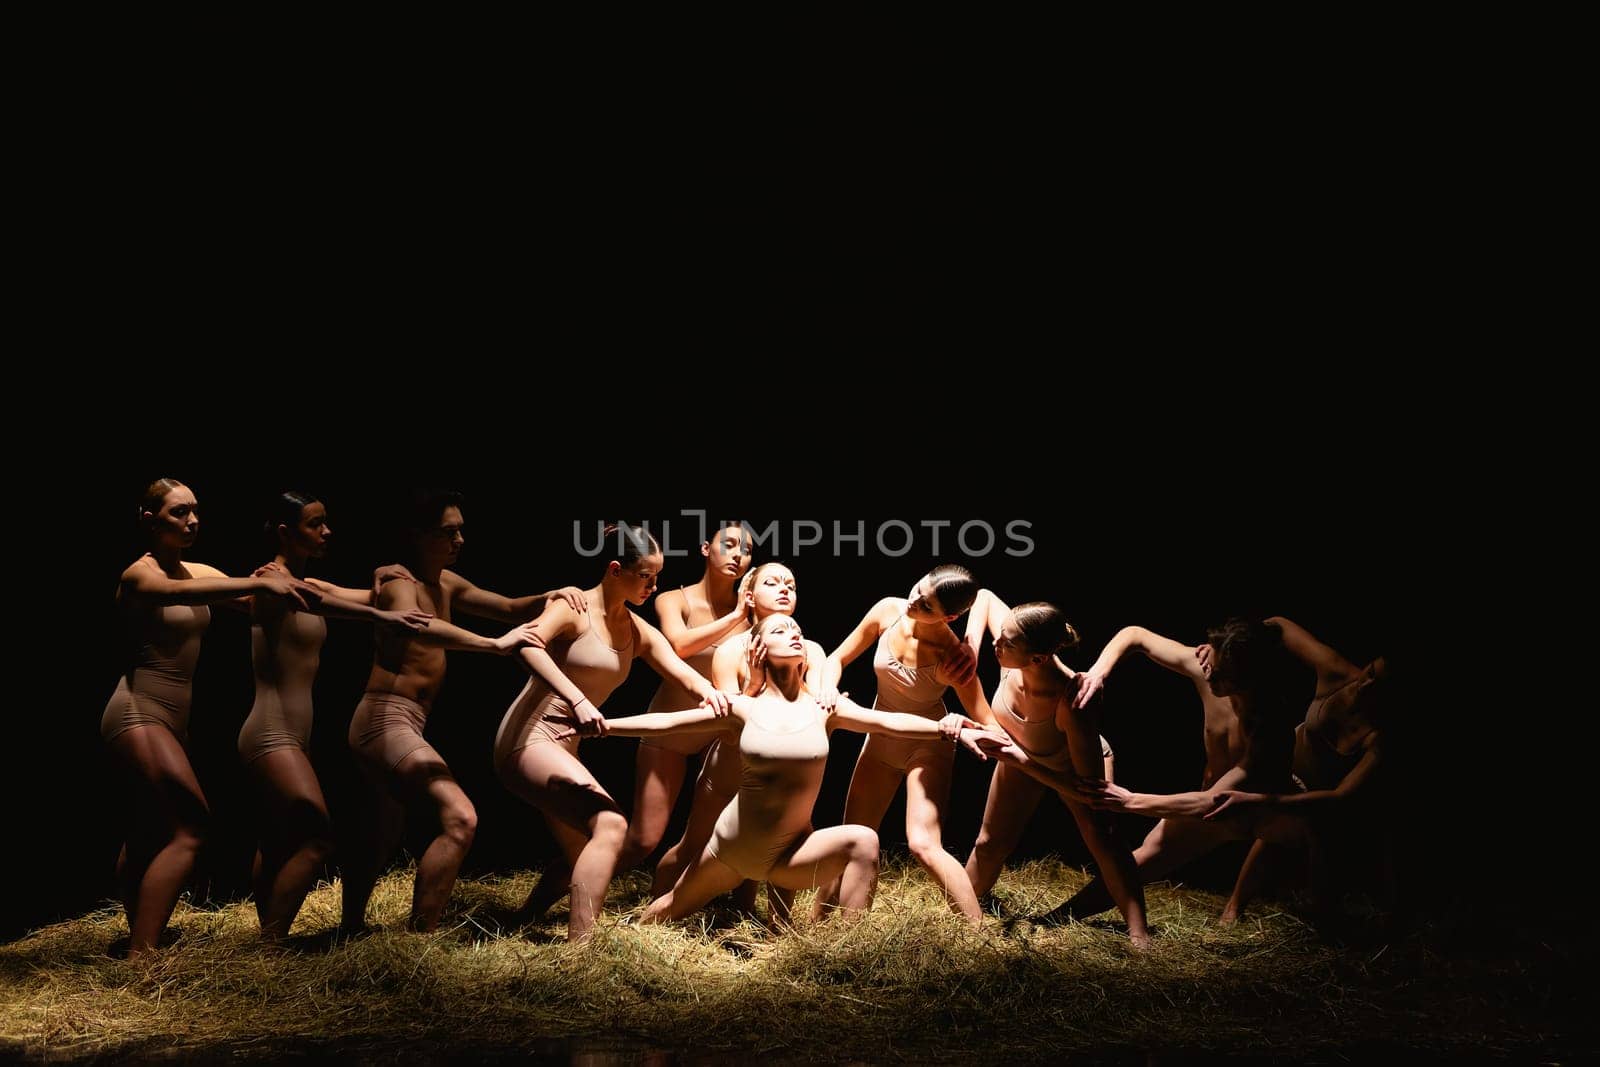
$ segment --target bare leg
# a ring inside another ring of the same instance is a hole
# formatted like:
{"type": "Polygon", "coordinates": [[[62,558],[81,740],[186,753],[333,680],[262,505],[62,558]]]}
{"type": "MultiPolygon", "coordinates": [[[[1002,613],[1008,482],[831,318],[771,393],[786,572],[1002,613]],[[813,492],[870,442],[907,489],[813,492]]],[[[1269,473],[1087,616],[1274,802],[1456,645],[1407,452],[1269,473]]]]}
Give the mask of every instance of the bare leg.
{"type": "MultiPolygon", "coordinates": [[[[1136,862],[1126,843],[1117,836],[1114,819],[1107,813],[1093,812],[1084,806],[1063,797],[1099,870],[1099,880],[1126,921],[1132,946],[1142,949],[1150,946],[1142,879],[1151,876],[1136,869],[1136,862]]],[[[1098,708],[1071,710],[1065,726],[1070,758],[1075,773],[1084,779],[1103,772],[1109,779],[1114,770],[1114,757],[1109,746],[1098,732],[1098,708]]]]}
{"type": "Polygon", "coordinates": [[[541,813],[545,823],[558,844],[559,854],[545,863],[539,880],[530,891],[528,898],[515,917],[519,922],[538,920],[553,906],[570,892],[572,868],[589,841],[588,834],[547,814],[541,813]]]}
{"type": "Polygon", "coordinates": [[[414,889],[410,928],[420,932],[433,932],[437,927],[460,868],[475,837],[477,818],[474,807],[456,782],[444,761],[430,748],[419,748],[400,761],[394,772],[395,789],[407,804],[431,809],[440,830],[419,857],[414,889]]]}
{"type": "MultiPolygon", "coordinates": [[[[869,908],[874,895],[879,865],[879,843],[875,831],[856,825],[841,825],[812,833],[792,853],[768,873],[770,883],[792,890],[838,885],[838,908],[849,913],[860,913],[869,908]]],[[[824,911],[821,917],[825,918],[830,911],[824,911]]]]}
{"type": "Polygon", "coordinates": [[[368,903],[377,880],[400,842],[404,824],[404,808],[391,794],[386,783],[376,770],[359,761],[366,784],[341,856],[342,904],[340,930],[345,935],[362,933],[368,929],[365,919],[368,903]]]}
{"type": "Polygon", "coordinates": [[[1094,812],[1080,804],[1062,797],[1074,819],[1084,840],[1099,868],[1097,883],[1101,885],[1127,923],[1130,941],[1137,948],[1149,948],[1151,941],[1147,921],[1141,874],[1126,844],[1117,839],[1114,824],[1106,813],[1094,812]]]}
{"type": "Polygon", "coordinates": [[[129,957],[133,957],[154,948],[191,873],[205,834],[210,811],[182,745],[167,728],[152,725],[130,728],[114,738],[110,745],[132,788],[132,815],[134,824],[120,862],[130,929],[129,957]]]}
{"type": "Polygon", "coordinates": [[[907,839],[911,853],[939,884],[952,908],[974,925],[981,924],[982,914],[974,889],[961,863],[944,848],[942,841],[942,817],[947,804],[953,771],[953,751],[946,751],[930,759],[914,763],[907,768],[906,781],[907,792],[906,821],[907,839]]]}
{"type": "Polygon", "coordinates": [[[1256,839],[1245,858],[1231,894],[1218,920],[1220,925],[1231,926],[1237,922],[1249,901],[1256,897],[1265,878],[1266,871],[1274,865],[1273,847],[1263,839],[1256,839]]]}
{"type": "Polygon", "coordinates": [[[323,794],[311,764],[304,752],[297,748],[279,748],[262,755],[248,766],[261,798],[264,837],[257,858],[255,888],[257,909],[264,940],[275,940],[286,936],[318,872],[333,854],[333,834],[323,794]]]}
{"type": "Polygon", "coordinates": [[[720,738],[708,751],[696,785],[690,813],[683,837],[664,854],[656,869],[652,884],[651,894],[658,897],[674,886],[690,861],[699,857],[711,839],[716,823],[722,812],[737,794],[742,773],[742,764],[736,743],[720,738]]]}
{"type": "Polygon", "coordinates": [[[737,872],[713,856],[706,850],[685,869],[679,881],[674,887],[652,901],[645,911],[642,922],[653,923],[681,918],[698,911],[713,899],[737,886],[743,879],[737,872]]]}
{"type": "MultiPolygon", "coordinates": [[[[1157,880],[1186,863],[1211,851],[1226,840],[1234,839],[1237,835],[1219,824],[1195,819],[1163,819],[1153,828],[1133,854],[1140,885],[1157,880]]],[[[1096,877],[1072,898],[1043,918],[1051,920],[1086,917],[1115,907],[1115,901],[1107,889],[1103,877],[1096,877]]]]}
{"type": "Polygon", "coordinates": [[[775,929],[783,928],[792,924],[792,908],[794,891],[768,881],[766,885],[768,908],[768,924],[775,929]]]}
{"type": "Polygon", "coordinates": [[[979,898],[989,893],[997,880],[1005,861],[1015,849],[1029,820],[1047,791],[1045,786],[1021,770],[999,763],[992,777],[981,828],[964,870],[979,898]]]}
{"type": "MultiPolygon", "coordinates": [[[[865,826],[876,832],[905,775],[905,771],[887,765],[870,756],[865,744],[856,765],[847,794],[844,816],[844,824],[865,826]]],[[[827,884],[818,889],[813,906],[813,919],[820,919],[832,908],[842,904],[839,884],[827,884]]]]}
{"type": "Polygon", "coordinates": [[[502,781],[520,798],[538,808],[545,815],[587,835],[587,842],[572,862],[569,941],[575,942],[588,937],[601,908],[627,832],[627,822],[616,804],[577,757],[560,744],[543,742],[521,749],[502,767],[502,781]]]}
{"type": "Polygon", "coordinates": [[[643,862],[658,846],[664,834],[685,778],[688,760],[682,754],[642,743],[637,750],[634,800],[623,849],[618,861],[618,871],[625,871],[643,862]]]}

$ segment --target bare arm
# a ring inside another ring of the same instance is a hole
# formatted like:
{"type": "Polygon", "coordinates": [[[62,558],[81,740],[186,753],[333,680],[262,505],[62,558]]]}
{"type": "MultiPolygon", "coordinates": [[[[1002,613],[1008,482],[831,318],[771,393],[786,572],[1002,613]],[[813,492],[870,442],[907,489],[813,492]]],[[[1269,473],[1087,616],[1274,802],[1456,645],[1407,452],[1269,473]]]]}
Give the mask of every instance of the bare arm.
{"type": "Polygon", "coordinates": [[[1129,626],[1119,631],[1105,647],[1091,668],[1077,676],[1058,659],[1057,663],[1068,675],[1079,679],[1078,691],[1073,704],[1082,709],[1102,687],[1108,675],[1126,652],[1136,649],[1164,668],[1188,677],[1198,686],[1206,686],[1206,675],[1196,656],[1196,649],[1138,626],[1129,626]]]}
{"type": "Polygon", "coordinates": [[[1267,625],[1276,627],[1280,630],[1286,650],[1307,665],[1313,668],[1318,676],[1319,688],[1324,681],[1342,683],[1359,672],[1360,668],[1329,646],[1320,641],[1299,625],[1285,618],[1275,616],[1265,620],[1267,625]]]}
{"type": "Polygon", "coordinates": [[[997,639],[1011,609],[996,595],[986,588],[980,589],[970,611],[964,638],[975,654],[987,640],[997,639]]]}
{"type": "Polygon", "coordinates": [[[986,754],[997,761],[1017,768],[1062,796],[1085,803],[1099,799],[1100,795],[1085,787],[1095,783],[1080,780],[1072,771],[1054,769],[1043,765],[1032,759],[1008,736],[1002,733],[986,732],[978,737],[980,746],[986,754]]]}
{"type": "Polygon", "coordinates": [[[710,707],[698,707],[681,711],[649,713],[607,720],[607,733],[632,737],[648,737],[698,733],[712,733],[730,730],[729,717],[719,717],[710,707]]]}
{"type": "Polygon", "coordinates": [[[862,619],[854,629],[828,657],[823,670],[822,679],[826,687],[837,687],[843,668],[855,659],[876,641],[890,621],[903,610],[904,602],[899,598],[890,597],[880,600],[862,619]]]}
{"type": "MultiPolygon", "coordinates": [[[[517,627],[502,636],[492,638],[463,629],[437,617],[428,616],[426,625],[406,635],[410,639],[449,650],[508,654],[532,642],[531,630],[524,626],[517,627]]],[[[397,613],[401,616],[425,615],[418,606],[417,585],[409,582],[392,582],[384,587],[380,595],[381,609],[375,613],[386,620],[390,613],[397,613]]]]}
{"type": "Polygon", "coordinates": [[[1136,814],[1162,818],[1198,818],[1207,815],[1224,802],[1224,794],[1245,778],[1245,771],[1239,767],[1233,767],[1220,776],[1209,790],[1164,795],[1135,793],[1113,784],[1106,785],[1104,791],[1106,801],[1103,806],[1136,814]]]}
{"type": "Polygon", "coordinates": [[[319,579],[309,577],[302,580],[315,589],[325,598],[331,598],[350,603],[361,604],[370,606],[375,598],[371,589],[357,589],[350,587],[341,587],[319,579]]]}
{"type": "Polygon", "coordinates": [[[886,711],[866,708],[847,698],[840,698],[830,718],[830,726],[866,733],[876,733],[898,738],[916,740],[934,740],[942,737],[939,721],[908,713],[886,711]]]}
{"type": "Polygon", "coordinates": [[[692,627],[686,622],[687,598],[681,590],[672,590],[661,595],[657,603],[657,613],[660,623],[660,631],[678,657],[686,659],[699,653],[709,646],[738,631],[746,621],[742,603],[737,603],[732,611],[708,623],[692,627]]]}
{"type": "Polygon", "coordinates": [[[989,704],[983,693],[980,681],[974,676],[964,684],[951,686],[968,715],[973,720],[987,727],[995,725],[995,719],[989,704]]]}
{"type": "Polygon", "coordinates": [[[553,600],[560,599],[572,606],[575,595],[581,602],[582,592],[573,587],[565,587],[536,595],[512,598],[482,589],[454,572],[445,570],[440,577],[451,584],[451,604],[462,613],[507,624],[525,622],[540,617],[553,600]]]}
{"type": "Polygon", "coordinates": [[[1229,789],[1222,791],[1223,800],[1206,817],[1214,817],[1231,808],[1243,805],[1255,804],[1272,807],[1298,814],[1306,814],[1338,807],[1363,790],[1375,779],[1382,761],[1381,746],[1374,735],[1369,735],[1369,741],[1361,759],[1341,780],[1335,788],[1330,790],[1314,790],[1301,793],[1273,794],[1252,793],[1229,789]]]}
{"type": "Polygon", "coordinates": [[[249,596],[263,594],[285,597],[292,606],[304,609],[307,605],[300,583],[284,576],[263,574],[247,578],[232,578],[205,564],[185,564],[195,577],[180,580],[169,578],[156,567],[136,562],[123,572],[121,583],[123,593],[161,605],[225,605],[249,609],[249,596]]]}
{"type": "Polygon", "coordinates": [[[639,645],[639,655],[660,675],[676,682],[686,690],[711,703],[722,716],[727,714],[726,697],[707,680],[677,656],[671,645],[659,630],[643,619],[633,616],[632,623],[639,645]]]}

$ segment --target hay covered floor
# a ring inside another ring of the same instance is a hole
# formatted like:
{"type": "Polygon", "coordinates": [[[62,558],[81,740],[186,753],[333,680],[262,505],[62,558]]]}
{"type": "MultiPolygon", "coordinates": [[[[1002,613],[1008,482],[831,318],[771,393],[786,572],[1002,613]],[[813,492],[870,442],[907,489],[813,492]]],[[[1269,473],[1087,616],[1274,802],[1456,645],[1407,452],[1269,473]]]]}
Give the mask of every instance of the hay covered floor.
{"type": "Polygon", "coordinates": [[[1054,925],[1032,922],[1085,882],[1084,873],[1049,859],[1008,869],[995,892],[995,914],[978,933],[948,915],[928,877],[905,862],[887,864],[873,910],[861,922],[808,924],[781,936],[716,909],[680,925],[641,927],[631,923],[646,897],[646,876],[634,872],[614,884],[606,915],[588,945],[566,944],[564,903],[541,924],[506,931],[500,923],[534,883],[531,873],[459,883],[443,928],[435,936],[404,933],[412,872],[395,870],[380,883],[368,917],[386,929],[362,939],[334,942],[340,890],[325,883],[313,891],[286,947],[263,948],[250,902],[207,909],[179,905],[170,947],[134,963],[113,955],[127,927],[115,908],[49,927],[0,948],[0,1052],[26,1059],[187,1062],[326,1058],[352,1063],[517,1059],[523,1062],[626,1062],[663,1057],[688,1062],[1064,1060],[1144,1063],[1220,1054],[1251,1060],[1334,1062],[1403,1049],[1414,1059],[1548,1059],[1595,1049],[1580,1032],[1578,995],[1565,986],[1577,952],[1530,937],[1485,938],[1464,925],[1425,924],[1387,940],[1370,921],[1335,946],[1278,905],[1266,904],[1232,930],[1214,925],[1221,898],[1159,883],[1147,895],[1159,947],[1135,954],[1114,921],[1054,925]]]}

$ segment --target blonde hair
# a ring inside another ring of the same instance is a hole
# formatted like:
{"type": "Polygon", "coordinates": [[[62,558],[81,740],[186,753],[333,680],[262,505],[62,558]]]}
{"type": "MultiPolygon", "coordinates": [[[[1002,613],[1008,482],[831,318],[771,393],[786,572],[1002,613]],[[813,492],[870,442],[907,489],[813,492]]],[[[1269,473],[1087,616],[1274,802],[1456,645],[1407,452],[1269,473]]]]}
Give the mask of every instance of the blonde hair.
{"type": "MultiPolygon", "coordinates": [[[[775,560],[769,560],[755,566],[750,569],[741,580],[737,595],[741,603],[754,590],[757,579],[765,570],[774,566],[782,566],[793,575],[792,569],[782,562],[775,560]]],[[[753,627],[756,623],[755,610],[753,605],[746,605],[746,622],[753,627]]]]}

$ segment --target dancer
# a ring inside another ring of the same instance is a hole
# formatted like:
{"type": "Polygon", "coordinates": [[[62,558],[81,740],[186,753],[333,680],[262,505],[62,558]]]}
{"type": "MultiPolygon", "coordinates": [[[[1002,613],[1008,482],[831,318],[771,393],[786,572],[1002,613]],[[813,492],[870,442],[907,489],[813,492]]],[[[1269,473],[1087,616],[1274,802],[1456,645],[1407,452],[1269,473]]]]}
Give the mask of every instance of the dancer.
{"type": "Polygon", "coordinates": [[[130,959],[154,948],[174,909],[205,836],[210,811],[185,749],[194,675],[211,604],[229,604],[246,610],[249,596],[276,598],[302,610],[317,595],[309,587],[282,574],[259,574],[250,578],[230,578],[215,568],[183,559],[199,532],[198,501],[192,489],[175,479],[161,478],[146,488],[138,518],[151,548],[122,573],[115,598],[128,643],[128,663],[102,715],[101,734],[126,782],[129,829],[116,868],[130,932],[128,952],[130,959]]]}

